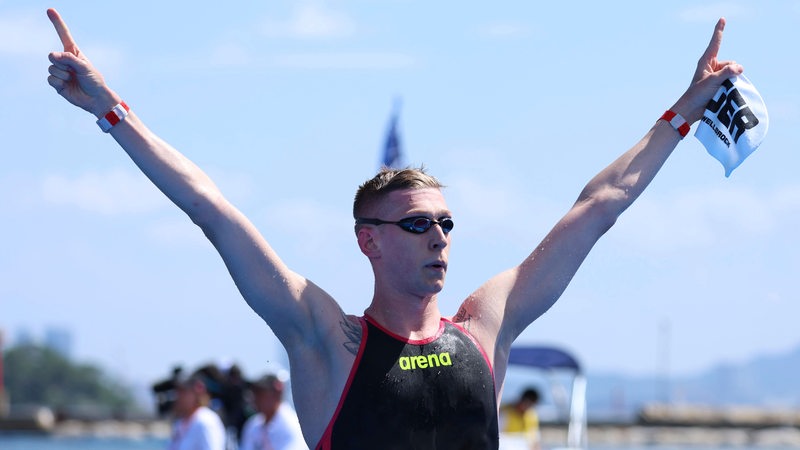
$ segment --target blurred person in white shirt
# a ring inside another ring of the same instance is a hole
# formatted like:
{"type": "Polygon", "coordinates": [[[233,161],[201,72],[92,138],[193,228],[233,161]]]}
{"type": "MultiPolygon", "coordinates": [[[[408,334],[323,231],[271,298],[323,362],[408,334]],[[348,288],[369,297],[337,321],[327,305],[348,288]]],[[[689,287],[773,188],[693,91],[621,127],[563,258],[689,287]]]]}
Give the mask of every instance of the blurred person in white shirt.
{"type": "Polygon", "coordinates": [[[250,383],[256,413],[248,419],[243,428],[240,450],[309,450],[304,440],[297,415],[290,405],[283,401],[285,382],[276,374],[267,374],[256,381],[250,383]]]}
{"type": "Polygon", "coordinates": [[[226,450],[226,435],[224,426],[218,414],[209,407],[211,397],[207,385],[208,381],[202,374],[196,373],[185,380],[179,382],[176,388],[176,397],[173,412],[175,419],[173,430],[168,450],[226,450]]]}

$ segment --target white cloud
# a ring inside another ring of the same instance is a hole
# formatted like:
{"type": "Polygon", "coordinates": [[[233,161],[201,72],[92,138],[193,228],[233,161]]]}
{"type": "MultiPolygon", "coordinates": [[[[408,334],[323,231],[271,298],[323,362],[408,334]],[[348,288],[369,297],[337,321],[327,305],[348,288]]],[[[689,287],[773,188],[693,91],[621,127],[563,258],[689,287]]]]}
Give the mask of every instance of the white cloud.
{"type": "Polygon", "coordinates": [[[340,255],[340,251],[335,249],[346,239],[351,242],[355,240],[352,230],[352,219],[348,213],[317,202],[310,199],[288,199],[269,207],[268,211],[259,217],[259,221],[269,224],[269,228],[289,236],[291,241],[297,245],[299,251],[309,257],[319,259],[326,255],[340,255]]]}
{"type": "MultiPolygon", "coordinates": [[[[166,207],[175,208],[163,194],[139,171],[116,168],[101,172],[91,172],[72,177],[61,175],[50,175],[45,177],[41,183],[40,190],[43,199],[46,203],[76,207],[87,211],[109,215],[124,214],[134,214],[153,211],[166,207]]],[[[211,167],[206,171],[229,199],[235,203],[248,201],[253,190],[253,180],[246,175],[236,172],[232,172],[211,167]]]]}
{"type": "Polygon", "coordinates": [[[266,20],[263,27],[264,34],[271,36],[308,39],[340,38],[355,34],[356,30],[355,21],[343,13],[324,9],[319,5],[306,4],[296,8],[289,19],[282,21],[278,21],[270,19],[266,20]]]}
{"type": "Polygon", "coordinates": [[[52,27],[47,26],[48,22],[44,15],[38,16],[31,13],[14,13],[0,16],[0,54],[6,55],[29,56],[41,58],[49,52],[57,49],[52,46],[58,42],[57,35],[52,27]]]}
{"type": "Polygon", "coordinates": [[[800,187],[789,187],[767,193],[749,190],[720,188],[704,191],[682,193],[669,198],[655,198],[647,195],[638,201],[620,220],[613,235],[637,247],[645,248],[647,252],[658,252],[665,253],[680,252],[690,247],[717,245],[721,242],[733,242],[741,236],[745,242],[753,242],[753,236],[760,237],[768,236],[788,221],[795,221],[800,211],[800,187]]]}
{"type": "Polygon", "coordinates": [[[782,215],[800,212],[800,185],[793,186],[787,186],[776,192],[771,199],[776,212],[782,215]]]}
{"type": "Polygon", "coordinates": [[[752,10],[745,6],[739,4],[727,2],[719,2],[715,3],[704,3],[682,9],[679,14],[679,19],[689,22],[714,22],[721,17],[728,19],[737,18],[743,18],[752,14],[752,10]]]}
{"type": "Polygon", "coordinates": [[[531,30],[527,26],[510,22],[493,22],[495,23],[490,23],[483,26],[479,29],[479,33],[483,36],[494,38],[516,38],[525,37],[531,34],[531,30]]]}
{"type": "Polygon", "coordinates": [[[411,67],[416,63],[412,56],[400,53],[364,52],[336,52],[334,53],[300,53],[280,55],[274,58],[274,63],[277,67],[300,69],[329,69],[352,70],[373,70],[398,69],[411,67]]]}
{"type": "Polygon", "coordinates": [[[238,44],[228,43],[220,43],[211,48],[208,59],[213,67],[227,67],[246,66],[253,63],[252,55],[244,48],[238,44]]]}
{"type": "Polygon", "coordinates": [[[97,44],[91,43],[81,46],[79,42],[80,49],[92,63],[107,79],[111,78],[115,79],[123,72],[125,57],[120,49],[101,43],[97,44]]]}
{"type": "Polygon", "coordinates": [[[246,67],[256,70],[267,68],[298,69],[307,70],[389,70],[410,68],[415,66],[417,62],[413,56],[407,54],[395,52],[370,51],[358,52],[337,51],[301,52],[267,55],[251,51],[244,45],[229,42],[215,44],[207,52],[203,52],[202,57],[195,55],[178,60],[171,58],[157,65],[162,69],[166,67],[183,70],[188,67],[205,68],[246,67]]]}
{"type": "Polygon", "coordinates": [[[569,204],[554,200],[551,192],[539,191],[529,186],[522,173],[514,166],[515,162],[502,153],[490,148],[469,148],[461,147],[445,155],[453,172],[441,175],[447,186],[445,192],[449,206],[454,212],[460,236],[485,235],[489,229],[514,239],[527,240],[547,231],[565,211],[569,204]]]}
{"type": "Polygon", "coordinates": [[[76,207],[87,211],[109,215],[138,213],[156,210],[165,205],[165,201],[161,193],[154,187],[141,174],[133,173],[119,169],[101,173],[87,173],[74,178],[58,175],[52,175],[45,178],[41,187],[41,192],[45,201],[53,204],[76,207]]]}
{"type": "MultiPolygon", "coordinates": [[[[33,58],[39,63],[35,66],[38,71],[42,65],[47,63],[46,57],[49,52],[62,50],[57,34],[43,13],[37,10],[37,13],[4,13],[0,18],[0,55],[4,55],[28,58],[33,58]]],[[[105,76],[119,67],[123,59],[121,51],[104,43],[94,44],[90,42],[78,43],[79,47],[91,60],[94,65],[102,68],[105,76]]]]}
{"type": "Polygon", "coordinates": [[[147,228],[146,232],[153,240],[165,246],[175,246],[205,248],[209,246],[208,241],[201,230],[186,217],[183,216],[177,219],[172,219],[162,220],[153,224],[147,228]]]}
{"type": "MultiPolygon", "coordinates": [[[[617,241],[613,246],[662,255],[684,252],[687,248],[707,247],[737,240],[750,243],[782,233],[800,222],[800,185],[789,185],[770,191],[724,186],[711,189],[678,192],[665,196],[647,192],[621,217],[608,237],[617,241]]],[[[516,178],[517,171],[501,158],[479,158],[475,156],[494,153],[487,150],[476,152],[462,150],[452,164],[457,170],[447,177],[450,207],[456,211],[461,235],[468,230],[477,232],[484,226],[523,239],[531,234],[531,230],[547,231],[569,208],[569,203],[555,198],[552,192],[535,192],[525,181],[516,178]],[[484,165],[478,172],[472,167],[474,161],[483,161],[484,165]]]]}
{"type": "Polygon", "coordinates": [[[795,101],[783,98],[773,98],[769,100],[768,111],[769,117],[771,121],[778,121],[782,120],[795,122],[800,120],[800,109],[795,101]]]}
{"type": "MultiPolygon", "coordinates": [[[[270,38],[284,38],[310,40],[319,40],[341,38],[353,35],[356,31],[355,22],[345,14],[315,5],[306,4],[295,8],[287,20],[266,19],[259,30],[239,30],[210,47],[204,54],[211,56],[203,61],[209,61],[212,67],[237,67],[248,66],[254,68],[272,67],[294,69],[327,70],[380,70],[405,68],[414,66],[416,62],[413,56],[399,52],[369,51],[344,51],[330,50],[293,51],[282,53],[265,52],[263,48],[253,48],[251,43],[259,41],[251,32],[270,38]]],[[[195,62],[201,58],[192,58],[195,62]]]]}

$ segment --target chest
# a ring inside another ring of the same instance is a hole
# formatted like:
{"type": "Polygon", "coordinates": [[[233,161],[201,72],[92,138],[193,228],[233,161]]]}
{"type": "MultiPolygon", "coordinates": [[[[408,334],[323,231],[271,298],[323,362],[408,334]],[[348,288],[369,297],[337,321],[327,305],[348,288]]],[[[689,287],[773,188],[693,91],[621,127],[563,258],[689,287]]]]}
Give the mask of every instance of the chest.
{"type": "Polygon", "coordinates": [[[496,440],[497,422],[494,383],[491,369],[483,354],[467,335],[451,324],[447,324],[441,334],[429,342],[415,343],[400,340],[383,332],[373,325],[368,326],[365,347],[360,355],[333,429],[334,442],[347,440],[347,448],[375,448],[376,442],[381,442],[382,448],[481,448],[492,448],[491,441],[496,440]],[[465,447],[457,443],[469,443],[465,447]]]}

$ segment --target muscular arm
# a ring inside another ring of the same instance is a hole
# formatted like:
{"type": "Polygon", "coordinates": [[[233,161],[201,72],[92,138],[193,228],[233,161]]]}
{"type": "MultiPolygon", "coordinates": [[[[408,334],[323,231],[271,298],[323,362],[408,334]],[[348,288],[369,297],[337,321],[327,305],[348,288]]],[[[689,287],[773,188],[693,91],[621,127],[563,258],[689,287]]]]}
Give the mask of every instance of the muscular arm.
{"type": "MultiPolygon", "coordinates": [[[[502,373],[508,352],[513,341],[528,325],[551,307],[563,292],[597,240],[612,227],[617,219],[639,196],[650,183],[680,141],[680,134],[665,120],[658,120],[643,138],[588,182],[571,208],[556,224],[543,240],[521,264],[492,278],[467,299],[454,319],[459,322],[469,320],[471,329],[488,351],[492,352],[497,369],[502,373]]],[[[717,56],[725,23],[721,18],[716,26],[710,43],[700,60],[689,88],[670,109],[682,115],[690,124],[700,119],[705,105],[723,81],[741,72],[741,66],[729,61],[718,61],[717,56]]]]}
{"type": "MultiPolygon", "coordinates": [[[[243,297],[256,313],[261,316],[286,348],[291,364],[295,404],[301,419],[304,434],[310,443],[318,440],[335,408],[361,338],[361,330],[356,319],[343,313],[338,305],[327,293],[286,266],[248,219],[226,199],[210,178],[186,157],[149,130],[132,109],[129,115],[110,130],[111,135],[143,173],[202,230],[220,254],[243,297]]],[[[64,52],[51,52],[48,82],[65,99],[99,118],[123,99],[107,86],[102,76],[79,50],[66,25],[55,10],[47,10],[64,47],[64,52]]]]}
{"type": "MultiPolygon", "coordinates": [[[[285,345],[290,346],[301,340],[308,341],[333,330],[340,332],[338,323],[341,313],[333,300],[319,288],[288,269],[248,219],[226,199],[210,178],[186,157],[149,130],[136,114],[135,105],[128,117],[112,128],[110,133],[138,167],[159,189],[200,227],[222,257],[238,288],[247,302],[270,326],[285,345]]],[[[64,22],[55,10],[48,10],[48,14],[63,44],[64,51],[50,53],[49,84],[65,99],[99,118],[122,100],[119,95],[107,86],[102,76],[79,49],[64,22]]]]}

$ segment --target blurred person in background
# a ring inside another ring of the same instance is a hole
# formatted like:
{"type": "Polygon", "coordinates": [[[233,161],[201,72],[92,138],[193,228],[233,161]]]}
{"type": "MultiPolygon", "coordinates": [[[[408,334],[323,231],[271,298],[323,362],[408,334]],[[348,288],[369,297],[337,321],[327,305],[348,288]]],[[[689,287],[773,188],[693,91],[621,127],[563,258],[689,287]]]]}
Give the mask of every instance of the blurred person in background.
{"type": "Polygon", "coordinates": [[[525,439],[529,446],[529,450],[539,450],[541,447],[541,435],[539,427],[539,420],[536,408],[540,398],[539,393],[536,389],[529,387],[524,390],[516,401],[501,407],[499,416],[500,430],[505,433],[524,435],[525,439]]]}
{"type": "Polygon", "coordinates": [[[298,419],[294,410],[283,400],[285,385],[284,381],[277,374],[267,374],[250,384],[250,388],[253,394],[253,403],[257,412],[248,419],[243,428],[240,450],[309,450],[304,440],[298,419]]]}
{"type": "Polygon", "coordinates": [[[168,450],[226,450],[226,432],[222,421],[218,414],[209,407],[211,400],[207,378],[200,373],[194,373],[186,379],[179,382],[176,387],[176,397],[173,406],[173,413],[174,419],[172,433],[168,450]]]}

